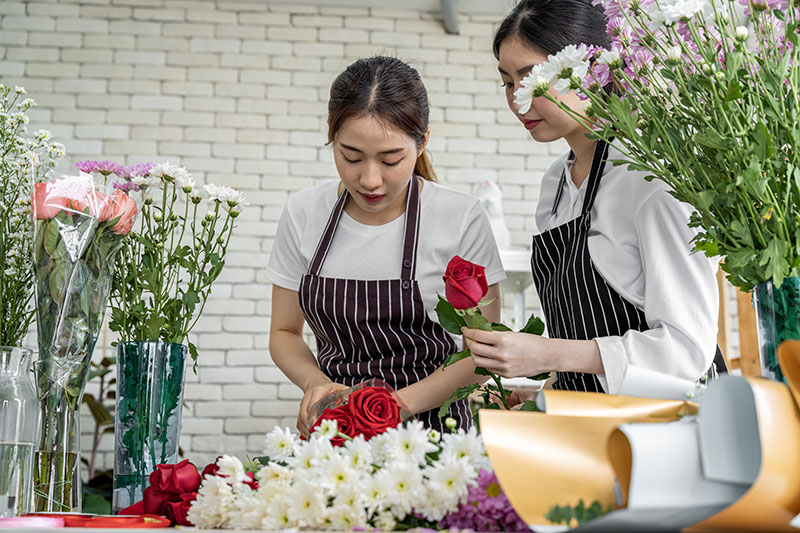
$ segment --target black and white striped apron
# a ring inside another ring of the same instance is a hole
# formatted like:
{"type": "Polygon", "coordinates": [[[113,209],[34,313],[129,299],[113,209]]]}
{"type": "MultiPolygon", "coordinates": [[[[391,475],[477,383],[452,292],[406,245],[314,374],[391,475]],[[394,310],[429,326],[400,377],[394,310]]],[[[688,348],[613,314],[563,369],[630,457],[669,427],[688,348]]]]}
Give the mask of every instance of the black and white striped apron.
{"type": "MultiPolygon", "coordinates": [[[[650,329],[643,310],[626,300],[607,283],[594,266],[588,250],[588,235],[591,223],[591,212],[608,155],[609,143],[597,140],[581,214],[576,218],[533,237],[532,248],[532,274],[541,302],[549,336],[553,338],[585,340],[609,336],[620,336],[629,330],[643,331],[650,329]]],[[[574,372],[559,372],[553,389],[604,392],[595,374],[574,372]]],[[[725,364],[718,348],[717,355],[708,372],[710,378],[716,377],[719,369],[724,372],[725,364]]],[[[552,210],[555,216],[566,182],[566,172],[563,171],[552,210]]]]}
{"type": "MultiPolygon", "coordinates": [[[[403,254],[400,279],[364,280],[321,277],[319,273],[332,243],[348,197],[346,188],[340,195],[333,209],[306,274],[301,280],[299,295],[300,307],[316,338],[318,351],[317,358],[320,369],[334,382],[350,386],[372,378],[381,379],[397,390],[419,381],[438,369],[449,355],[458,350],[452,337],[437,323],[430,319],[424,307],[418,284],[415,279],[420,212],[418,177],[410,180],[405,216],[403,254]]],[[[452,404],[448,415],[458,421],[458,428],[470,428],[472,420],[468,402],[462,401],[452,404]]],[[[439,430],[444,426],[435,409],[418,414],[417,418],[429,427],[439,430]]]]}

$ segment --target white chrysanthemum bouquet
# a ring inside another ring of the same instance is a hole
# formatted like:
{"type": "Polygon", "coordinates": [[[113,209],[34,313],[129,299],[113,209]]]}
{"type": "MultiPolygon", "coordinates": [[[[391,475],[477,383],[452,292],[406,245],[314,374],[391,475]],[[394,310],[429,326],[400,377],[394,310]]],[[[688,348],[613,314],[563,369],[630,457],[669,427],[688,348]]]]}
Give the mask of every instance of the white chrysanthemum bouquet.
{"type": "Polygon", "coordinates": [[[479,436],[474,429],[443,435],[426,429],[417,420],[389,430],[366,441],[361,436],[347,441],[340,447],[332,446],[331,439],[338,435],[335,420],[325,420],[307,442],[300,440],[288,429],[277,428],[267,435],[262,466],[255,474],[254,484],[239,460],[225,456],[219,460],[216,475],[206,475],[188,512],[188,521],[201,528],[282,530],[287,528],[345,530],[374,527],[384,530],[436,525],[466,502],[470,488],[476,486],[481,471],[491,469],[479,436]]]}

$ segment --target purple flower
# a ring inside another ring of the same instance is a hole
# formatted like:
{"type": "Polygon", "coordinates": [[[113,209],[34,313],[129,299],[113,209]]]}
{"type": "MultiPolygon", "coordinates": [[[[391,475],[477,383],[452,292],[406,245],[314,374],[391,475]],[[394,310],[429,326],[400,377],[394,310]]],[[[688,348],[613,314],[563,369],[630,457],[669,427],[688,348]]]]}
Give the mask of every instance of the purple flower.
{"type": "Polygon", "coordinates": [[[141,164],[131,165],[125,168],[127,175],[126,177],[139,176],[147,176],[154,165],[152,162],[151,162],[141,164]]]}
{"type": "Polygon", "coordinates": [[[79,162],[75,165],[77,169],[83,172],[88,174],[94,171],[95,165],[98,163],[95,161],[91,161],[88,160],[79,162]]]}
{"type": "Polygon", "coordinates": [[[500,487],[494,472],[481,469],[477,485],[471,487],[468,494],[467,501],[456,510],[445,517],[440,524],[441,528],[462,529],[471,529],[477,531],[515,531],[520,532],[529,531],[528,527],[516,513],[500,487]]]}
{"type": "Polygon", "coordinates": [[[139,187],[133,182],[114,182],[112,185],[114,189],[117,189],[127,193],[131,191],[140,191],[139,187]]]}
{"type": "Polygon", "coordinates": [[[97,172],[105,176],[113,173],[116,174],[122,167],[116,163],[109,161],[88,161],[77,162],[76,167],[81,171],[86,173],[97,172]]]}

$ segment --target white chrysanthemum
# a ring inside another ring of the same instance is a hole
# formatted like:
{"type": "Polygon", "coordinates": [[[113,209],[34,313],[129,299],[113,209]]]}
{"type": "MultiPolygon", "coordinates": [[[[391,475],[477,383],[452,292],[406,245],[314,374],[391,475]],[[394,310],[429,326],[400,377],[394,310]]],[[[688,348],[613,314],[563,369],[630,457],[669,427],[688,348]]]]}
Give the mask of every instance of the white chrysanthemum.
{"type": "Polygon", "coordinates": [[[405,463],[400,464],[388,467],[386,473],[391,482],[391,486],[388,504],[391,508],[393,514],[396,518],[401,519],[411,512],[412,508],[417,505],[425,497],[426,493],[423,482],[423,476],[421,471],[417,465],[405,463]]]}
{"type": "Polygon", "coordinates": [[[245,473],[243,464],[239,459],[233,456],[224,455],[217,460],[217,465],[219,468],[217,475],[221,476],[225,476],[229,483],[234,485],[241,482],[249,480],[249,478],[245,473]]]}
{"type": "Polygon", "coordinates": [[[287,486],[291,484],[294,478],[294,470],[274,462],[270,462],[269,464],[263,467],[255,474],[255,478],[259,481],[260,486],[263,485],[287,486]]]}
{"type": "Polygon", "coordinates": [[[162,180],[158,177],[152,176],[131,176],[130,181],[141,188],[154,187],[159,187],[163,185],[162,180]]]}
{"type": "Polygon", "coordinates": [[[195,180],[191,176],[187,171],[186,173],[175,176],[176,187],[182,190],[187,193],[191,192],[195,188],[196,184],[195,180]]]}
{"type": "Polygon", "coordinates": [[[737,26],[734,31],[735,38],[740,41],[746,41],[749,36],[749,29],[744,26],[737,26]]]}
{"type": "Polygon", "coordinates": [[[377,511],[382,511],[388,507],[388,503],[392,495],[392,482],[386,470],[381,470],[369,478],[368,478],[365,484],[366,488],[364,492],[365,505],[369,513],[371,514],[377,511]]]}
{"type": "Polygon", "coordinates": [[[294,453],[297,443],[297,436],[288,428],[283,428],[276,426],[271,432],[266,435],[263,453],[272,460],[279,461],[284,461],[294,453]]]}
{"type": "Polygon", "coordinates": [[[428,487],[433,495],[450,502],[453,508],[466,497],[470,486],[475,484],[475,480],[478,476],[478,472],[474,469],[468,459],[465,457],[460,459],[449,459],[439,460],[430,467],[425,469],[425,475],[428,479],[428,487]]]}
{"type": "Polygon", "coordinates": [[[198,490],[197,499],[192,503],[186,518],[197,527],[203,529],[209,529],[224,528],[230,519],[230,513],[235,511],[235,501],[232,488],[225,479],[215,476],[208,476],[198,490]]]}
{"type": "Polygon", "coordinates": [[[328,419],[324,419],[320,424],[314,431],[316,433],[323,438],[332,439],[337,435],[338,429],[338,425],[336,420],[328,419]]]}
{"type": "Polygon", "coordinates": [[[160,163],[153,166],[149,171],[149,175],[160,179],[163,181],[173,181],[177,180],[179,176],[183,178],[189,175],[188,171],[184,168],[177,165],[174,165],[168,162],[160,163]]]}
{"type": "Polygon", "coordinates": [[[313,470],[336,454],[329,440],[318,438],[314,438],[312,433],[312,439],[308,441],[303,445],[297,447],[295,451],[294,456],[287,459],[287,463],[291,468],[295,469],[299,472],[313,470]]]}
{"type": "Polygon", "coordinates": [[[307,528],[314,528],[322,525],[322,517],[325,510],[327,499],[324,489],[320,485],[309,480],[294,484],[288,492],[286,499],[290,502],[288,508],[288,515],[294,527],[307,528]]]}
{"type": "Polygon", "coordinates": [[[268,506],[267,502],[256,494],[237,493],[235,497],[235,510],[229,513],[230,519],[227,525],[230,529],[238,530],[255,529],[261,529],[261,523],[266,516],[268,511],[268,506]]]}
{"type": "Polygon", "coordinates": [[[388,439],[386,446],[388,454],[395,460],[401,462],[406,462],[415,465],[422,465],[426,463],[426,454],[435,452],[439,447],[428,439],[427,431],[424,427],[421,421],[414,421],[409,423],[404,428],[398,428],[388,439]]]}
{"type": "Polygon", "coordinates": [[[20,86],[15,86],[15,92],[18,94],[27,94],[27,92],[25,88],[20,86]]]}
{"type": "Polygon", "coordinates": [[[649,6],[647,10],[651,18],[650,28],[654,31],[662,25],[671,26],[682,20],[688,21],[705,10],[709,5],[708,0],[663,0],[649,6]]]}
{"type": "Polygon", "coordinates": [[[379,531],[393,531],[397,525],[394,516],[390,513],[392,512],[384,511],[377,514],[374,520],[374,524],[379,531]]]}
{"type": "Polygon", "coordinates": [[[335,492],[341,487],[355,483],[359,476],[358,472],[351,467],[347,458],[341,455],[337,455],[332,457],[321,466],[321,473],[319,481],[320,485],[330,489],[335,492]]]}
{"type": "Polygon", "coordinates": [[[336,531],[349,531],[356,527],[364,528],[367,524],[367,519],[366,514],[363,509],[355,508],[344,505],[335,505],[326,509],[326,517],[329,524],[328,529],[336,531]]]}
{"type": "Polygon", "coordinates": [[[270,530],[274,531],[283,530],[294,527],[289,514],[290,501],[289,498],[276,498],[271,501],[266,515],[262,522],[262,528],[266,530],[270,530]]]}
{"type": "Polygon", "coordinates": [[[667,60],[675,62],[679,61],[682,55],[682,51],[680,46],[674,46],[667,48],[666,53],[667,60]]]}
{"type": "Polygon", "coordinates": [[[228,209],[248,205],[243,194],[230,187],[216,185],[212,183],[204,185],[204,190],[210,202],[216,202],[222,204],[223,208],[228,209]]]}
{"type": "Polygon", "coordinates": [[[622,62],[620,54],[617,49],[612,49],[608,50],[603,50],[601,51],[597,60],[601,64],[607,65],[611,68],[617,68],[621,66],[622,62]]]}
{"type": "Polygon", "coordinates": [[[358,436],[344,444],[343,454],[351,468],[360,471],[365,471],[371,468],[373,460],[372,448],[369,443],[365,440],[363,436],[358,436]]]}
{"type": "Polygon", "coordinates": [[[548,91],[556,71],[552,66],[547,63],[534,66],[529,74],[522,79],[521,85],[514,93],[515,98],[514,103],[520,106],[519,114],[525,115],[530,109],[533,98],[538,91],[544,92],[548,91]]]}
{"type": "Polygon", "coordinates": [[[456,433],[444,434],[442,444],[442,452],[440,456],[440,460],[444,460],[450,457],[456,459],[467,458],[475,470],[489,466],[488,459],[480,436],[474,426],[465,432],[462,428],[456,433]]]}
{"type": "Polygon", "coordinates": [[[569,92],[573,89],[571,80],[574,78],[581,80],[586,76],[589,68],[589,63],[587,59],[588,50],[585,44],[577,45],[569,45],[554,55],[548,56],[547,62],[556,73],[551,82],[552,87],[560,94],[565,94],[569,92]]]}
{"type": "Polygon", "coordinates": [[[333,501],[334,505],[344,505],[355,508],[366,509],[366,495],[363,489],[364,486],[362,482],[352,484],[340,487],[336,489],[333,501]]]}

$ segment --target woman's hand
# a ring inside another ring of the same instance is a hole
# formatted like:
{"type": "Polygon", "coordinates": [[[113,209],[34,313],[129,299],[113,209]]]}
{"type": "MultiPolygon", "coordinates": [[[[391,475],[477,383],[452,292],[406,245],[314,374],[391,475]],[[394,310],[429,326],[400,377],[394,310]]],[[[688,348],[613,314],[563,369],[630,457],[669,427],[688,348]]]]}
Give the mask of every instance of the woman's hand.
{"type": "Polygon", "coordinates": [[[506,378],[532,376],[553,370],[548,343],[551,340],[537,335],[524,333],[495,331],[485,331],[467,328],[461,328],[465,347],[469,349],[475,366],[483,367],[493,373],[506,378]]]}
{"type": "Polygon", "coordinates": [[[343,389],[347,389],[347,386],[337,383],[328,380],[328,381],[316,383],[311,385],[305,390],[303,398],[301,402],[296,425],[301,434],[309,430],[308,423],[308,412],[311,406],[324,397],[343,389]]]}

